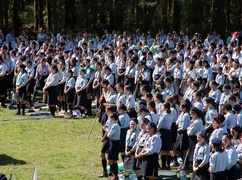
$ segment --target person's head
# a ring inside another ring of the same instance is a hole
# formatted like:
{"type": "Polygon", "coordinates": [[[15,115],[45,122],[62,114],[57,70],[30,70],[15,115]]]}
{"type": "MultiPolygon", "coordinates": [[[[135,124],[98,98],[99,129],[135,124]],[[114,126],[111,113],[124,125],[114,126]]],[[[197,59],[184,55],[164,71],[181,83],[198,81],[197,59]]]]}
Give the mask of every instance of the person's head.
{"type": "Polygon", "coordinates": [[[131,85],[127,85],[124,87],[124,91],[126,94],[130,94],[132,90],[132,86],[131,85]]]}
{"type": "Polygon", "coordinates": [[[215,101],[214,100],[212,97],[207,97],[205,100],[207,108],[209,108],[213,107],[215,101]]]}
{"type": "Polygon", "coordinates": [[[143,105],[141,105],[139,109],[139,113],[141,116],[145,116],[148,111],[147,107],[143,105]]]}
{"type": "Polygon", "coordinates": [[[206,138],[206,134],[204,130],[203,132],[198,132],[197,135],[197,141],[198,143],[202,143],[205,142],[206,138]]]}
{"type": "Polygon", "coordinates": [[[111,106],[106,106],[105,111],[108,116],[113,112],[114,112],[114,108],[111,106]]]}
{"type": "Polygon", "coordinates": [[[230,97],[229,95],[228,101],[230,105],[234,105],[232,104],[236,103],[237,99],[236,101],[236,96],[235,95],[231,95],[230,97]]]}
{"type": "Polygon", "coordinates": [[[170,114],[171,113],[170,104],[171,103],[165,102],[162,104],[162,112],[165,112],[170,114]]]}
{"type": "Polygon", "coordinates": [[[150,119],[144,118],[140,121],[140,129],[145,130],[146,130],[146,126],[149,122],[149,120],[150,119]]]}
{"type": "Polygon", "coordinates": [[[144,95],[146,103],[147,102],[148,102],[152,100],[153,96],[150,92],[148,93],[147,93],[144,95]]]}
{"type": "Polygon", "coordinates": [[[164,83],[166,87],[170,86],[172,82],[171,78],[169,77],[165,77],[164,79],[164,83]]]}
{"type": "Polygon", "coordinates": [[[180,106],[180,108],[181,112],[186,113],[184,112],[189,112],[190,110],[190,104],[189,104],[185,102],[183,102],[180,106]]]}
{"type": "Polygon", "coordinates": [[[57,65],[52,65],[50,69],[51,72],[53,73],[57,73],[58,72],[58,68],[57,65]]]}
{"type": "Polygon", "coordinates": [[[104,79],[103,78],[101,85],[103,88],[107,88],[109,84],[110,84],[108,80],[104,79]]]}
{"type": "Polygon", "coordinates": [[[163,96],[158,92],[157,91],[154,95],[154,100],[156,103],[164,101],[163,100],[163,96]]]}
{"type": "Polygon", "coordinates": [[[26,66],[23,64],[22,63],[19,67],[19,71],[21,72],[25,71],[26,66]]]}
{"type": "Polygon", "coordinates": [[[197,91],[194,95],[194,100],[198,102],[201,102],[202,100],[202,93],[199,91],[197,91]]]}
{"type": "Polygon", "coordinates": [[[231,126],[230,133],[234,139],[240,139],[241,133],[241,129],[239,125],[236,125],[232,127],[231,126]]]}
{"type": "Polygon", "coordinates": [[[241,106],[237,103],[235,103],[232,105],[232,109],[235,114],[239,114],[241,111],[241,106]]]}
{"type": "Polygon", "coordinates": [[[85,68],[80,68],[79,71],[80,76],[83,76],[85,74],[86,70],[85,68]]]}
{"type": "Polygon", "coordinates": [[[74,76],[73,75],[73,71],[72,70],[68,70],[67,72],[67,76],[70,77],[74,76]]]}
{"type": "Polygon", "coordinates": [[[149,87],[147,85],[143,85],[142,87],[141,85],[140,91],[142,95],[144,95],[148,93],[149,91],[149,87]]]}
{"type": "Polygon", "coordinates": [[[170,103],[171,107],[172,106],[174,105],[174,97],[173,96],[169,96],[166,98],[166,102],[170,103]]]}
{"type": "Polygon", "coordinates": [[[157,131],[157,127],[155,123],[151,122],[149,122],[146,126],[146,132],[150,135],[152,135],[156,133],[157,131]]]}
{"type": "Polygon", "coordinates": [[[113,112],[109,115],[110,122],[116,122],[118,120],[118,116],[117,113],[113,112]]]}
{"type": "Polygon", "coordinates": [[[223,152],[224,150],[222,146],[222,140],[218,138],[215,138],[211,140],[211,147],[212,151],[217,152],[223,152]]]}
{"type": "Polygon", "coordinates": [[[138,122],[139,121],[135,118],[131,118],[129,127],[131,128],[129,129],[136,129],[138,122]]]}
{"type": "Polygon", "coordinates": [[[212,89],[216,88],[217,86],[216,80],[215,82],[214,80],[209,82],[209,87],[212,89]]]}
{"type": "Polygon", "coordinates": [[[109,66],[105,66],[104,69],[104,73],[107,74],[111,73],[111,70],[109,66]]]}
{"type": "Polygon", "coordinates": [[[118,114],[123,114],[127,109],[127,108],[124,104],[120,104],[119,106],[118,104],[117,110],[118,114]]]}
{"type": "Polygon", "coordinates": [[[121,81],[120,83],[117,83],[115,87],[116,87],[117,92],[123,92],[124,90],[124,85],[121,81]]]}
{"type": "Polygon", "coordinates": [[[154,106],[156,106],[154,101],[149,101],[147,104],[147,108],[151,113],[152,111],[156,113],[156,107],[154,106]]]}
{"type": "Polygon", "coordinates": [[[112,92],[115,91],[115,86],[113,84],[109,84],[108,87],[108,91],[112,92]]]}
{"type": "Polygon", "coordinates": [[[197,107],[193,107],[190,112],[190,115],[193,120],[200,118],[200,113],[201,113],[199,109],[197,107]]]}
{"type": "Polygon", "coordinates": [[[229,134],[227,133],[223,135],[222,138],[223,145],[226,147],[230,146],[232,143],[232,141],[233,137],[229,134]]]}
{"type": "Polygon", "coordinates": [[[212,123],[213,128],[216,129],[220,127],[223,123],[225,120],[225,118],[223,114],[220,113],[216,116],[214,116],[212,123]]]}
{"type": "Polygon", "coordinates": [[[228,84],[223,85],[223,89],[222,87],[223,92],[229,92],[231,90],[231,86],[228,84]]]}
{"type": "Polygon", "coordinates": [[[226,113],[230,111],[232,111],[232,105],[228,103],[225,103],[222,107],[223,112],[226,113]]]}

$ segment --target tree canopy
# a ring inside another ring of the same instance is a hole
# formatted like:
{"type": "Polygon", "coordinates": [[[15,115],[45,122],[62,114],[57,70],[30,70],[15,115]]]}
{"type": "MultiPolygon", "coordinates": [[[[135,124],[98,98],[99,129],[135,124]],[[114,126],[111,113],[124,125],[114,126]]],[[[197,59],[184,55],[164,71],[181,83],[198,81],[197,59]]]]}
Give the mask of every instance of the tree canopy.
{"type": "Polygon", "coordinates": [[[12,26],[17,32],[23,28],[31,28],[36,32],[41,26],[49,30],[53,29],[56,32],[62,26],[70,30],[85,30],[100,33],[105,29],[110,31],[117,30],[131,30],[140,29],[143,31],[157,32],[159,28],[163,28],[167,31],[177,31],[181,30],[188,34],[199,32],[204,35],[211,32],[216,31],[224,36],[231,31],[241,30],[242,18],[242,1],[220,0],[139,0],[53,0],[0,0],[0,7],[1,11],[0,18],[0,26],[7,30],[12,26]]]}

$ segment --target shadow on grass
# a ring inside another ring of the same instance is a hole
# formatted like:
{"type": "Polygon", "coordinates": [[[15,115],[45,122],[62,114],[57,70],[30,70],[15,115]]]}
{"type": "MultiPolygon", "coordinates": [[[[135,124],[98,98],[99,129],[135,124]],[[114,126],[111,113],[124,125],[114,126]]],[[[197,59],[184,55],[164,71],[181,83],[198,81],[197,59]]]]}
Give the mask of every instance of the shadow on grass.
{"type": "Polygon", "coordinates": [[[26,162],[22,160],[14,159],[14,158],[9,156],[5,154],[0,154],[0,166],[11,165],[23,165],[27,163],[28,162],[26,162]]]}

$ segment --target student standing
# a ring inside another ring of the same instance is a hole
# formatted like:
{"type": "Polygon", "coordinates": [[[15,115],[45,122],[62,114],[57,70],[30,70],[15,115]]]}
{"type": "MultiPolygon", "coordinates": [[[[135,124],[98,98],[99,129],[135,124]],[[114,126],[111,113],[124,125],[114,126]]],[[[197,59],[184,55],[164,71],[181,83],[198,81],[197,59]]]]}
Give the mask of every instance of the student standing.
{"type": "Polygon", "coordinates": [[[51,116],[55,117],[55,115],[56,107],[55,107],[58,103],[57,97],[58,95],[58,85],[60,78],[59,74],[58,73],[58,69],[56,65],[52,65],[50,69],[50,73],[46,80],[46,82],[42,92],[47,94],[47,104],[49,105],[50,113],[51,111],[51,116]]]}
{"type": "Polygon", "coordinates": [[[136,118],[132,118],[130,122],[130,128],[127,132],[125,142],[125,154],[124,163],[125,173],[124,171],[125,178],[129,178],[129,170],[133,170],[137,169],[135,167],[134,161],[135,163],[135,151],[134,146],[136,142],[139,131],[137,127],[138,122],[136,118]]]}
{"type": "Polygon", "coordinates": [[[64,92],[65,98],[65,102],[69,108],[69,114],[71,118],[73,115],[73,105],[75,93],[75,80],[73,76],[73,73],[70,69],[67,73],[67,79],[65,83],[64,92]]]}
{"type": "Polygon", "coordinates": [[[166,102],[162,105],[162,114],[161,114],[158,122],[157,129],[160,133],[162,135],[160,135],[162,142],[161,154],[162,166],[163,169],[170,169],[171,157],[170,151],[172,150],[172,136],[171,131],[172,121],[173,119],[171,115],[170,104],[166,102]]]}
{"type": "Polygon", "coordinates": [[[107,137],[109,138],[108,154],[108,164],[110,167],[110,174],[113,175],[115,180],[117,179],[118,180],[118,166],[117,162],[118,158],[120,143],[120,126],[118,122],[118,115],[115,113],[111,113],[113,114],[109,115],[110,122],[108,126],[108,128],[104,127],[105,132],[107,133],[107,137]]]}
{"type": "Polygon", "coordinates": [[[2,56],[0,56],[0,82],[1,86],[0,91],[0,98],[1,106],[4,107],[5,107],[6,91],[6,77],[7,67],[3,62],[2,56]]]}
{"type": "Polygon", "coordinates": [[[77,79],[75,85],[76,94],[75,101],[75,106],[78,108],[80,108],[81,115],[84,119],[86,115],[85,114],[86,97],[86,91],[87,79],[84,73],[87,71],[83,68],[80,68],[79,72],[80,74],[77,79]]]}
{"type": "Polygon", "coordinates": [[[158,153],[160,152],[162,144],[161,139],[157,133],[157,129],[155,124],[151,122],[150,121],[146,127],[146,132],[148,133],[148,137],[145,142],[142,151],[135,157],[138,159],[142,158],[141,174],[145,179],[149,180],[158,178],[158,153]]]}
{"type": "Polygon", "coordinates": [[[124,162],[125,152],[125,139],[129,126],[130,122],[130,118],[126,112],[127,108],[124,104],[120,104],[122,105],[118,105],[117,110],[117,111],[119,115],[118,119],[119,119],[121,131],[120,136],[121,140],[120,138],[120,151],[122,159],[124,162]]]}
{"type": "Polygon", "coordinates": [[[211,148],[213,153],[210,157],[209,161],[209,165],[210,179],[215,180],[226,180],[226,176],[225,171],[228,163],[228,159],[227,155],[222,146],[222,140],[218,138],[215,138],[211,140],[211,148]]]}
{"type": "Polygon", "coordinates": [[[198,142],[195,147],[193,158],[193,174],[191,179],[194,180],[206,180],[210,179],[210,175],[208,171],[209,165],[209,160],[210,150],[209,145],[205,142],[206,138],[206,134],[204,132],[200,132],[198,133],[197,134],[197,142],[198,142]]]}
{"type": "Polygon", "coordinates": [[[22,115],[25,115],[25,106],[27,98],[26,86],[28,79],[28,75],[25,69],[27,67],[23,64],[22,63],[19,67],[18,73],[16,81],[16,97],[17,111],[15,115],[19,115],[21,114],[20,109],[20,103],[21,101],[22,109],[22,115]]]}
{"type": "Polygon", "coordinates": [[[228,157],[228,161],[226,169],[226,175],[228,180],[235,180],[239,179],[236,166],[237,161],[238,157],[238,155],[235,148],[232,145],[232,136],[228,134],[224,134],[222,138],[222,141],[225,148],[225,152],[226,152],[228,157]]]}

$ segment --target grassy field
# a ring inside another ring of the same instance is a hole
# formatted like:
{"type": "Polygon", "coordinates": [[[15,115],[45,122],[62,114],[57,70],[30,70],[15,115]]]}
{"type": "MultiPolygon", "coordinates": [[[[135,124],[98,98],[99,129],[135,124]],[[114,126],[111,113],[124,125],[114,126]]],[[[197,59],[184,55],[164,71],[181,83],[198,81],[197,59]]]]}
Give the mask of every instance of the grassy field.
{"type": "Polygon", "coordinates": [[[14,180],[24,180],[31,179],[33,170],[33,163],[37,164],[38,179],[43,180],[58,180],[63,179],[88,180],[97,179],[97,174],[101,172],[101,165],[99,155],[101,144],[97,137],[101,135],[101,125],[97,122],[91,137],[88,141],[87,137],[92,125],[94,119],[58,119],[29,119],[32,117],[24,116],[14,116],[15,111],[6,109],[0,108],[0,137],[1,141],[0,154],[0,172],[7,175],[8,178],[11,172],[14,180]]]}

